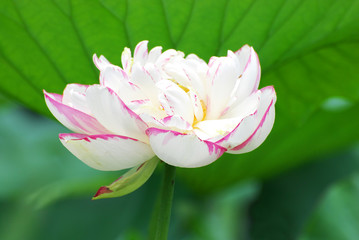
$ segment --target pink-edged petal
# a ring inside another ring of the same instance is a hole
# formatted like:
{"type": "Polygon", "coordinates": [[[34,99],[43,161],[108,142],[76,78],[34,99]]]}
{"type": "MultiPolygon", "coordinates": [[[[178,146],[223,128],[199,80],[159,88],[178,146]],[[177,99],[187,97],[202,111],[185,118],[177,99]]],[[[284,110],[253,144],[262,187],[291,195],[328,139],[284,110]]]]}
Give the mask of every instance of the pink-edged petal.
{"type": "Polygon", "coordinates": [[[146,65],[146,67],[139,65],[141,64],[135,63],[132,68],[131,82],[140,88],[140,89],[146,97],[148,99],[150,99],[153,104],[157,106],[160,106],[157,95],[158,96],[159,92],[156,86],[156,84],[161,78],[160,74],[157,71],[153,65],[149,64],[146,65]]]}
{"type": "Polygon", "coordinates": [[[262,92],[259,106],[257,111],[253,114],[243,119],[233,131],[220,140],[216,142],[222,146],[228,148],[230,153],[242,153],[250,151],[254,149],[260,145],[268,135],[272,128],[274,121],[274,105],[276,101],[276,95],[273,87],[269,86],[264,88],[260,90],[262,92]]]}
{"type": "MultiPolygon", "coordinates": [[[[207,120],[201,121],[194,126],[194,131],[197,136],[202,139],[207,140],[214,142],[221,139],[226,135],[235,129],[237,125],[247,117],[253,115],[257,111],[260,101],[260,96],[261,92],[259,90],[258,93],[254,94],[249,97],[238,106],[230,111],[229,113],[225,115],[227,118],[212,120],[207,120]]],[[[254,122],[257,122],[256,118],[254,122]]]]}
{"type": "Polygon", "coordinates": [[[260,123],[253,133],[252,134],[246,141],[232,149],[231,149],[227,152],[236,154],[249,152],[255,149],[261,145],[267,137],[272,129],[274,123],[275,115],[275,110],[273,102],[272,103],[270,107],[265,114],[260,123]]]}
{"type": "Polygon", "coordinates": [[[223,111],[222,115],[220,119],[233,118],[240,116],[244,117],[255,112],[259,105],[262,92],[258,90],[258,91],[252,94],[246,98],[241,102],[234,104],[231,105],[223,111]]]}
{"type": "Polygon", "coordinates": [[[75,109],[62,103],[60,96],[62,95],[48,93],[44,91],[45,100],[47,105],[49,109],[56,119],[69,129],[75,132],[80,133],[91,134],[112,133],[105,128],[93,117],[85,113],[75,109]]]}
{"type": "Polygon", "coordinates": [[[251,115],[241,120],[238,124],[233,130],[217,141],[215,142],[218,144],[228,149],[232,149],[246,141],[253,133],[258,125],[258,115],[257,117],[258,112],[256,112],[251,115]]]}
{"type": "Polygon", "coordinates": [[[193,129],[191,124],[182,118],[182,117],[173,115],[175,116],[168,116],[160,120],[161,124],[162,122],[163,129],[168,129],[174,130],[180,132],[185,132],[190,131],[193,129]]]}
{"type": "Polygon", "coordinates": [[[70,152],[90,167],[100,170],[107,171],[115,171],[130,168],[138,165],[152,158],[154,154],[149,145],[135,139],[117,135],[94,135],[72,134],[60,134],[59,136],[62,143],[70,152]]]}
{"type": "Polygon", "coordinates": [[[140,100],[145,98],[144,94],[139,87],[135,84],[130,82],[128,74],[125,71],[118,67],[116,68],[109,67],[102,71],[100,75],[100,79],[101,85],[109,88],[119,95],[120,97],[126,104],[132,101],[136,100],[140,100]]]}
{"type": "MultiPolygon", "coordinates": [[[[244,101],[236,110],[237,110],[230,118],[211,120],[205,120],[198,123],[194,126],[194,131],[197,136],[202,139],[208,140],[214,142],[221,139],[226,135],[235,129],[241,121],[247,117],[253,115],[257,111],[259,103],[259,94],[255,94],[253,98],[248,98],[248,101],[244,101]]],[[[257,122],[256,118],[254,121],[257,122]]]]}
{"type": "MultiPolygon", "coordinates": [[[[239,81],[239,83],[235,93],[236,101],[240,102],[254,92],[257,91],[260,80],[261,75],[261,71],[259,59],[257,54],[251,46],[249,49],[250,53],[246,64],[241,77],[239,81]]],[[[242,54],[238,57],[240,58],[240,62],[244,60],[243,59],[241,59],[242,54]]],[[[246,52],[248,51],[247,47],[245,50],[241,51],[242,52],[246,52]]],[[[247,53],[243,57],[243,58],[247,58],[247,53]]]]}
{"type": "Polygon", "coordinates": [[[90,114],[89,108],[88,108],[86,100],[86,91],[89,86],[88,85],[74,84],[68,84],[64,90],[63,94],[62,103],[68,106],[85,113],[90,114]]]}
{"type": "Polygon", "coordinates": [[[108,67],[101,71],[100,76],[100,85],[111,88],[112,90],[117,91],[120,87],[120,82],[128,82],[129,80],[128,74],[118,66],[114,66],[112,67],[108,67]]]}
{"type": "Polygon", "coordinates": [[[242,46],[239,50],[235,52],[235,54],[237,57],[240,63],[239,69],[242,74],[244,70],[247,65],[249,57],[250,57],[251,53],[251,48],[250,46],[246,44],[247,45],[242,46]]]}
{"type": "Polygon", "coordinates": [[[141,64],[139,65],[144,65],[146,63],[148,56],[148,41],[147,40],[139,42],[135,48],[134,55],[134,62],[141,64]]]}
{"type": "Polygon", "coordinates": [[[231,57],[222,57],[220,58],[210,58],[212,59],[209,65],[209,69],[207,74],[208,82],[208,90],[209,88],[208,97],[207,110],[206,119],[209,120],[214,119],[218,119],[221,115],[223,111],[227,106],[229,102],[232,93],[237,81],[240,74],[238,70],[238,59],[231,57]]]}
{"type": "Polygon", "coordinates": [[[183,119],[182,117],[173,115],[174,116],[156,117],[152,116],[154,115],[144,114],[140,114],[140,117],[145,121],[149,128],[153,128],[151,127],[168,130],[172,130],[183,133],[188,133],[192,131],[193,129],[192,125],[183,119]]]}
{"type": "Polygon", "coordinates": [[[97,68],[101,71],[102,71],[106,68],[110,66],[112,66],[112,65],[105,57],[101,55],[99,59],[95,53],[93,56],[93,61],[97,68]]]}
{"type": "Polygon", "coordinates": [[[141,119],[138,115],[126,106],[124,102],[120,99],[118,95],[108,88],[96,85],[93,85],[87,89],[86,95],[87,101],[93,115],[101,124],[114,133],[120,135],[135,138],[145,142],[149,141],[145,133],[147,126],[141,119]]]}
{"type": "Polygon", "coordinates": [[[156,128],[150,128],[146,131],[150,139],[150,144],[153,150],[158,157],[165,162],[169,164],[174,166],[188,168],[201,167],[209,164],[213,162],[219,158],[226,150],[226,149],[214,143],[206,141],[200,140],[196,135],[192,134],[184,134],[177,132],[169,130],[165,130],[156,128]]]}

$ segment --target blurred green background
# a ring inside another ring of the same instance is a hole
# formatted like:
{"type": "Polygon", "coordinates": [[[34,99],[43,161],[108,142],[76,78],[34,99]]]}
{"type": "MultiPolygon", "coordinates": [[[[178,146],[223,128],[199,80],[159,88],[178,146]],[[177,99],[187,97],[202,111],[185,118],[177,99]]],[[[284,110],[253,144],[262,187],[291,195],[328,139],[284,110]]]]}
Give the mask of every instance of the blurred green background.
{"type": "Polygon", "coordinates": [[[146,0],[0,0],[0,240],[45,239],[145,239],[153,205],[159,188],[162,170],[161,165],[148,182],[136,192],[118,199],[91,201],[91,197],[101,185],[109,184],[119,176],[122,172],[100,172],[85,166],[62,147],[57,137],[58,132],[69,132],[52,118],[44,103],[42,89],[60,94],[67,83],[92,84],[98,82],[98,72],[92,62],[92,54],[104,55],[112,62],[119,65],[122,50],[126,45],[132,49],[140,40],[148,39],[151,47],[162,45],[164,49],[173,48],[189,53],[195,53],[207,61],[211,55],[225,55],[227,49],[236,50],[246,43],[253,46],[259,55],[262,69],[261,87],[273,84],[277,92],[276,121],[272,132],[264,144],[253,152],[240,155],[226,155],[211,165],[195,169],[178,169],[169,239],[185,239],[322,240],[359,240],[359,0],[146,0]]]}

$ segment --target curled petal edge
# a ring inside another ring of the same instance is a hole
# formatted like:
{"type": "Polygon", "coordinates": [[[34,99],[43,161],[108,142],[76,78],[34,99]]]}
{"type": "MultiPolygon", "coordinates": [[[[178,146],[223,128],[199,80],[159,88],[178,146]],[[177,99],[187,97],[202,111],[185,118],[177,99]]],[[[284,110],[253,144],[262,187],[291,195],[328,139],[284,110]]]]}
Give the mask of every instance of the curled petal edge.
{"type": "Polygon", "coordinates": [[[62,95],[49,93],[44,90],[45,101],[48,107],[51,112],[56,118],[56,119],[69,129],[73,131],[87,134],[91,134],[110,133],[107,129],[102,126],[95,118],[85,113],[71,107],[62,103],[62,95]]]}
{"type": "MultiPolygon", "coordinates": [[[[242,151],[237,153],[242,153],[247,152],[242,150],[251,142],[258,131],[264,124],[272,108],[274,109],[274,105],[276,101],[276,95],[273,87],[272,86],[268,86],[263,88],[262,87],[261,91],[268,90],[268,91],[272,91],[273,95],[273,96],[269,104],[260,120],[256,125],[257,125],[253,130],[253,131],[249,136],[244,138],[242,142],[233,146],[226,146],[228,145],[228,141],[230,141],[231,136],[243,125],[241,124],[246,124],[246,122],[250,123],[250,122],[254,121],[258,114],[258,110],[252,114],[242,120],[236,127],[236,128],[221,139],[216,142],[218,144],[222,146],[228,147],[228,152],[231,153],[236,153],[236,152],[237,151],[242,151]]],[[[269,134],[270,130],[268,133],[269,134]]]]}

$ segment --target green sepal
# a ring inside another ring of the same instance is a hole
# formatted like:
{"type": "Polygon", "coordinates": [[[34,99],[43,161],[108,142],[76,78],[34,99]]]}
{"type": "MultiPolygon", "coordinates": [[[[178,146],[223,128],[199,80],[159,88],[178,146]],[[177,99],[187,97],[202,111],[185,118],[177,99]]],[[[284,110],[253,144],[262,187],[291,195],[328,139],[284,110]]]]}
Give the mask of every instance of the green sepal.
{"type": "Polygon", "coordinates": [[[123,196],[132,192],[136,190],[144,184],[150,177],[153,173],[159,162],[157,155],[151,159],[131,169],[111,184],[107,186],[103,186],[99,188],[99,189],[92,199],[93,200],[118,197],[123,196]]]}

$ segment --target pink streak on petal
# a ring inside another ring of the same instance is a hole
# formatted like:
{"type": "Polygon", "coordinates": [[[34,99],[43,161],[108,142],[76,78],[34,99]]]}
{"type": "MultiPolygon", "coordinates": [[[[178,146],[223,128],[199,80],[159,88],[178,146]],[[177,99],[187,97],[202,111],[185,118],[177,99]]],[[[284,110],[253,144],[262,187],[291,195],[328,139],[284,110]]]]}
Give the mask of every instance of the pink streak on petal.
{"type": "Polygon", "coordinates": [[[241,144],[231,149],[232,150],[236,151],[241,149],[245,147],[252,139],[257,132],[263,125],[268,115],[270,109],[274,103],[274,100],[272,100],[263,117],[261,120],[261,121],[258,126],[249,138],[241,144]]]}
{"type": "Polygon", "coordinates": [[[252,51],[249,56],[249,58],[244,69],[243,68],[243,72],[242,75],[244,73],[251,62],[252,55],[252,51]]]}
{"type": "Polygon", "coordinates": [[[128,82],[129,84],[132,88],[133,89],[135,90],[140,89],[137,85],[131,82],[128,82]]]}
{"type": "Polygon", "coordinates": [[[58,112],[66,117],[68,121],[76,127],[86,132],[89,132],[89,130],[94,130],[98,132],[108,132],[95,118],[87,114],[66,105],[59,101],[61,95],[57,94],[50,94],[48,93],[44,90],[45,99],[48,101],[56,108],[58,112]],[[55,96],[55,99],[51,97],[51,96],[55,96]],[[77,121],[81,119],[81,122],[77,121]]]}
{"type": "MultiPolygon", "coordinates": [[[[169,140],[177,136],[184,135],[190,135],[192,134],[187,134],[174,131],[170,130],[166,130],[157,128],[149,128],[145,131],[148,136],[153,135],[157,136],[156,135],[164,133],[172,133],[168,135],[165,138],[163,143],[166,144],[167,144],[169,140]]],[[[198,138],[201,142],[204,142],[207,146],[210,154],[218,154],[222,155],[227,149],[215,143],[209,141],[203,140],[202,140],[198,138]]]]}
{"type": "Polygon", "coordinates": [[[174,136],[183,135],[188,135],[186,134],[175,131],[162,129],[151,127],[153,128],[149,128],[146,130],[146,134],[149,135],[155,135],[155,136],[159,134],[164,133],[171,132],[174,136]]]}
{"type": "Polygon", "coordinates": [[[131,103],[144,104],[149,102],[149,99],[141,99],[137,100],[132,100],[131,103]]]}
{"type": "Polygon", "coordinates": [[[56,100],[54,101],[62,102],[63,96],[64,95],[53,93],[47,93],[44,89],[43,91],[45,95],[45,92],[50,96],[56,100]]]}
{"type": "Polygon", "coordinates": [[[112,89],[108,88],[107,89],[110,93],[111,94],[117,97],[117,98],[120,103],[122,108],[123,107],[130,115],[130,116],[138,121],[137,123],[140,128],[142,127],[139,125],[143,123],[146,126],[148,126],[139,116],[128,107],[127,106],[121,99],[118,95],[118,94],[113,91],[112,89]]]}
{"type": "Polygon", "coordinates": [[[222,143],[223,142],[228,141],[232,134],[232,132],[233,134],[236,130],[244,121],[246,119],[249,117],[253,117],[253,116],[257,115],[257,111],[255,111],[255,112],[242,119],[236,127],[224,137],[216,142],[218,144],[222,143]]]}
{"type": "Polygon", "coordinates": [[[140,140],[136,139],[120,135],[108,134],[103,134],[91,135],[72,133],[63,133],[58,135],[61,140],[69,140],[73,141],[80,140],[84,140],[88,142],[91,142],[91,138],[93,140],[100,139],[107,140],[115,138],[123,139],[126,140],[138,141],[140,140]]]}
{"type": "MultiPolygon", "coordinates": [[[[175,116],[173,115],[169,116],[168,116],[162,119],[163,124],[167,125],[166,124],[170,122],[171,122],[174,117],[175,119],[175,116]]],[[[178,118],[181,119],[184,123],[185,121],[186,127],[186,129],[192,129],[192,127],[190,123],[189,123],[181,117],[178,118]]]]}
{"type": "Polygon", "coordinates": [[[215,154],[220,156],[225,152],[226,152],[227,149],[223,147],[218,145],[215,143],[207,141],[202,141],[207,144],[210,155],[215,154]]]}

